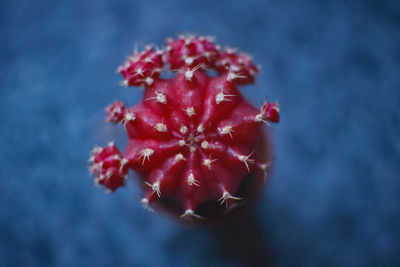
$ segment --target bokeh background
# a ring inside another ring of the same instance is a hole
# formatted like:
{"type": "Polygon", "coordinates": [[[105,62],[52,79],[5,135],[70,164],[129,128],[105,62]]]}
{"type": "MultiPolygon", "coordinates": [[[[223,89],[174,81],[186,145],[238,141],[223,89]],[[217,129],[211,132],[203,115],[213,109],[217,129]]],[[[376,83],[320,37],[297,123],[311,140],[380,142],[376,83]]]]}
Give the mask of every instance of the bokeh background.
{"type": "Polygon", "coordinates": [[[5,0],[0,3],[0,266],[336,266],[399,266],[400,208],[400,1],[210,1],[104,1],[5,0]],[[229,239],[219,238],[217,233],[202,229],[186,228],[164,217],[144,211],[139,203],[140,193],[135,182],[114,194],[105,194],[88,176],[86,161],[94,142],[103,145],[110,139],[116,139],[118,144],[125,143],[122,129],[104,124],[103,108],[114,99],[120,99],[133,104],[140,100],[142,90],[134,88],[125,89],[117,85],[122,78],[114,72],[130,53],[135,43],[140,47],[150,43],[162,44],[167,36],[175,37],[181,33],[198,33],[215,36],[220,44],[234,46],[251,53],[263,68],[256,84],[242,89],[243,93],[255,104],[259,105],[264,97],[280,102],[282,120],[272,133],[275,145],[276,162],[271,180],[253,215],[251,226],[244,224],[241,233],[231,231],[229,239]]]}

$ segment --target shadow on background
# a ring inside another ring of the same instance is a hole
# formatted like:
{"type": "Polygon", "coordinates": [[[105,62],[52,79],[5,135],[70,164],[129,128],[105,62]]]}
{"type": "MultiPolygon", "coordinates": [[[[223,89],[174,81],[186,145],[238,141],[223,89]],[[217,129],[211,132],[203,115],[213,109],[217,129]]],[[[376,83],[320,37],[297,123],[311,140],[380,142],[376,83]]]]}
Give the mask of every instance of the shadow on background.
{"type": "Polygon", "coordinates": [[[262,223],[256,214],[249,216],[245,216],[240,219],[236,220],[232,223],[228,223],[212,229],[210,230],[215,241],[216,248],[223,258],[236,258],[236,260],[245,264],[245,266],[273,266],[275,262],[274,260],[274,256],[271,249],[268,245],[262,223]]]}

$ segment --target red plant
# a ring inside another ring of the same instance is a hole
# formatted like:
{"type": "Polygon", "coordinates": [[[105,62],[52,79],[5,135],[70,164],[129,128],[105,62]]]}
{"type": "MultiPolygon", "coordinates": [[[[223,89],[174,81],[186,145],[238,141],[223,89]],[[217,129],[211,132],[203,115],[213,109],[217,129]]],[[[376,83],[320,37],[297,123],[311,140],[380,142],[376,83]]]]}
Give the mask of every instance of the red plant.
{"type": "Polygon", "coordinates": [[[118,100],[106,108],[107,121],[122,124],[126,130],[129,140],[123,155],[112,142],[106,147],[95,147],[91,157],[92,165],[90,169],[96,177],[95,181],[112,191],[123,185],[128,178],[128,169],[132,169],[139,173],[145,187],[142,203],[150,209],[153,202],[162,199],[169,199],[181,207],[183,217],[201,218],[195,211],[201,204],[210,201],[231,204],[240,200],[236,195],[240,182],[253,170],[266,170],[270,162],[262,162],[254,152],[256,148],[256,139],[260,135],[261,125],[279,121],[279,106],[275,103],[265,102],[260,109],[255,108],[244,99],[238,89],[236,84],[245,84],[253,82],[258,70],[249,56],[231,49],[220,50],[210,38],[189,36],[167,41],[167,46],[161,50],[148,47],[141,53],[135,52],[119,70],[123,77],[125,86],[145,86],[143,101],[135,106],[127,108],[118,100]],[[165,62],[176,75],[171,79],[162,78],[160,75],[165,62]],[[211,68],[215,68],[219,75],[215,77],[208,76],[207,70],[211,68]]]}

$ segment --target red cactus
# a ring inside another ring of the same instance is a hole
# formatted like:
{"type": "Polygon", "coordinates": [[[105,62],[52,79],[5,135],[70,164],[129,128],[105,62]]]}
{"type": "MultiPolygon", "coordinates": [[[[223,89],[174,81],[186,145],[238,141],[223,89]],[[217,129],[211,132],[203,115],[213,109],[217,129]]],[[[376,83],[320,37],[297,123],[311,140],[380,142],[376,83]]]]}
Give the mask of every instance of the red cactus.
{"type": "Polygon", "coordinates": [[[112,191],[125,184],[129,167],[140,174],[145,188],[142,203],[150,208],[153,202],[163,199],[170,199],[181,206],[182,217],[201,218],[195,211],[202,203],[213,201],[228,205],[240,200],[236,195],[240,183],[251,171],[264,170],[271,164],[260,160],[254,152],[256,148],[255,141],[260,134],[261,124],[279,121],[279,108],[277,104],[265,102],[259,110],[244,100],[236,85],[254,82],[254,75],[259,71],[249,57],[229,49],[221,51],[207,38],[190,36],[168,41],[166,49],[154,51],[150,46],[142,53],[135,52],[119,70],[125,80],[124,85],[145,85],[144,101],[130,108],[124,106],[119,100],[106,108],[107,121],[123,124],[130,139],[122,155],[113,143],[104,148],[95,147],[91,159],[93,163],[91,170],[95,175],[97,182],[112,191]],[[163,59],[167,61],[171,70],[177,70],[175,77],[171,79],[160,78],[160,73],[164,63],[163,59]],[[213,77],[207,76],[207,69],[212,67],[218,70],[221,76],[213,77]]]}

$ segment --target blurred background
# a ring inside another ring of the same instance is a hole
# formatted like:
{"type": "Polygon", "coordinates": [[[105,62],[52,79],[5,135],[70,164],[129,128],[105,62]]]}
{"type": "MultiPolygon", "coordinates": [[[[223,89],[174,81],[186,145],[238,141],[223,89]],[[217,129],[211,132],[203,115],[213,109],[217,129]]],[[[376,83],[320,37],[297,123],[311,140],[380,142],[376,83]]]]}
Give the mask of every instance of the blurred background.
{"type": "Polygon", "coordinates": [[[0,266],[333,266],[400,266],[400,237],[400,84],[400,5],[398,1],[207,1],[89,1],[87,0],[0,1],[0,266]],[[282,120],[272,132],[275,148],[276,161],[271,179],[256,209],[251,226],[244,224],[241,233],[229,232],[230,238],[222,238],[214,231],[183,227],[170,219],[144,211],[139,202],[140,197],[139,186],[134,182],[112,194],[106,194],[102,188],[95,187],[88,174],[86,161],[94,143],[102,145],[114,138],[120,146],[126,141],[122,129],[105,124],[103,108],[115,99],[121,99],[133,105],[141,99],[141,89],[118,87],[121,78],[115,71],[131,53],[135,43],[139,48],[150,43],[162,45],[166,37],[175,37],[181,33],[195,33],[215,36],[219,44],[237,47],[252,54],[262,68],[255,85],[244,87],[242,92],[257,106],[265,96],[280,103],[282,120]]]}

